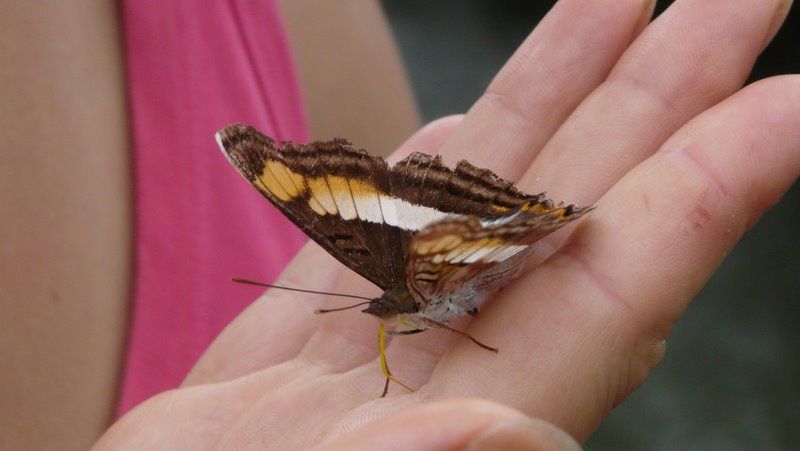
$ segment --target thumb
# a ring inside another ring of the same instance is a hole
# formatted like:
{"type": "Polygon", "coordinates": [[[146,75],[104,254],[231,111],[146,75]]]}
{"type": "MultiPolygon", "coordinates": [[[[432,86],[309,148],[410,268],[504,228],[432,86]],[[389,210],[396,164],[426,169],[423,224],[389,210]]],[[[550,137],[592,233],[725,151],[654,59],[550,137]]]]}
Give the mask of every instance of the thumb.
{"type": "Polygon", "coordinates": [[[381,449],[404,450],[442,450],[463,449],[486,450],[496,449],[511,450],[579,450],[580,446],[565,432],[544,421],[530,418],[515,410],[497,403],[481,400],[448,400],[412,407],[375,421],[359,429],[321,445],[320,450],[372,450],[381,449]]]}

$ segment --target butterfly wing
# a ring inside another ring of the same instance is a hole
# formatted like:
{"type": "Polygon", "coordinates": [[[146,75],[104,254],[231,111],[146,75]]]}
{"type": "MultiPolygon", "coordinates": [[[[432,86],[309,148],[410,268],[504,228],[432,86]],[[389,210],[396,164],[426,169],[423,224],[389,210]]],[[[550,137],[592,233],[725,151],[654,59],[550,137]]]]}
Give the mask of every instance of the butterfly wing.
{"type": "Polygon", "coordinates": [[[554,209],[552,202],[541,195],[528,195],[522,193],[487,169],[480,169],[463,160],[453,169],[446,167],[439,158],[416,152],[390,168],[383,158],[372,156],[342,139],[301,145],[285,142],[279,147],[275,141],[249,126],[234,124],[218,132],[216,138],[225,155],[243,176],[276,207],[310,237],[345,265],[385,290],[406,285],[407,255],[413,236],[431,224],[447,219],[460,220],[476,217],[486,221],[501,221],[512,213],[542,213],[554,209]]]}
{"type": "Polygon", "coordinates": [[[519,271],[538,240],[555,230],[587,213],[591,208],[568,206],[521,211],[493,220],[482,220],[474,216],[449,218],[432,224],[414,235],[407,257],[407,286],[412,294],[422,306],[420,313],[436,321],[445,322],[476,309],[487,297],[507,284],[519,271]]]}
{"type": "Polygon", "coordinates": [[[385,160],[372,156],[343,140],[297,145],[285,142],[280,150],[274,141],[251,127],[237,124],[229,126],[217,133],[216,138],[227,158],[252,185],[286,216],[311,238],[344,264],[384,290],[395,286],[403,279],[404,257],[402,249],[392,243],[401,242],[401,230],[391,224],[395,218],[385,216],[382,204],[391,203],[388,170],[385,160]]]}

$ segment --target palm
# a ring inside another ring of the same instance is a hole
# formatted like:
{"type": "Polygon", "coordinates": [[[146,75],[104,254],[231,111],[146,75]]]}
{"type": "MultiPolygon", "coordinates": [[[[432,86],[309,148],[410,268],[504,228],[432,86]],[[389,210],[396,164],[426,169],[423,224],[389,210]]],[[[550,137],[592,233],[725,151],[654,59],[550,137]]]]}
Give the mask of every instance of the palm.
{"type": "MultiPolygon", "coordinates": [[[[264,443],[281,448],[298,448],[332,439],[418,448],[452,446],[515,414],[495,404],[456,402],[428,406],[428,402],[456,398],[484,398],[553,423],[579,439],[585,438],[612,408],[640,384],[662,356],[669,329],[748,226],[791,185],[800,170],[800,77],[772,78],[738,91],[765,41],[776,29],[780,1],[679,1],[643,32],[642,1],[561,1],[541,23],[467,115],[438,121],[421,130],[397,151],[440,152],[451,164],[462,157],[515,181],[527,192],[547,190],[553,199],[583,204],[598,203],[598,208],[577,226],[548,238],[539,248],[546,261],[527,271],[483,309],[467,330],[501,351],[494,355],[442,330],[394,339],[387,350],[395,377],[419,390],[411,394],[394,385],[384,399],[378,399],[384,381],[378,365],[377,324],[373,317],[352,312],[313,316],[313,309],[339,301],[271,290],[235,321],[206,352],[182,388],[151,399],[119,422],[104,438],[100,445],[139,447],[147,439],[163,445],[233,447],[264,443]]],[[[312,243],[286,269],[282,284],[365,295],[377,295],[377,289],[345,269],[312,243]]]]}

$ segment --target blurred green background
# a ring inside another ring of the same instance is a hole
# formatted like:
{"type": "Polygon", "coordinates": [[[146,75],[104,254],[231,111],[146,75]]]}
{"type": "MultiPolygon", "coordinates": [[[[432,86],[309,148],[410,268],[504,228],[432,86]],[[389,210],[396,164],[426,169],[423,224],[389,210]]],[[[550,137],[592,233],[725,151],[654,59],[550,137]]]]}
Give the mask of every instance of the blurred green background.
{"type": "MultiPolygon", "coordinates": [[[[674,328],[665,358],[645,384],[612,413],[585,446],[589,449],[728,449],[798,449],[800,443],[800,252],[800,183],[796,185],[742,240],[674,328]]],[[[512,0],[386,0],[382,1],[405,60],[426,122],[444,115],[465,112],[478,97],[500,67],[555,2],[512,0]]],[[[778,74],[800,72],[800,14],[796,5],[783,28],[758,61],[750,81],[778,74]]],[[[660,0],[657,15],[672,2],[660,0]]]]}

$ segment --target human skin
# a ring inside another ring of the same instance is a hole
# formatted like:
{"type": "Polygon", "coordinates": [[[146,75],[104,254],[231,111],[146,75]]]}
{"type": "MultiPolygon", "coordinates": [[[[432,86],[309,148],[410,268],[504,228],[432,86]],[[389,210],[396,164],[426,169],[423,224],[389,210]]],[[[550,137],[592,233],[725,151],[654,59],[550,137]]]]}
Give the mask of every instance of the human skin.
{"type": "MultiPolygon", "coordinates": [[[[131,449],[149,446],[235,448],[265,446],[288,450],[318,445],[321,449],[451,449],[494,430],[484,448],[498,445],[537,449],[567,448],[586,438],[610,411],[644,381],[663,356],[670,328],[742,235],[787,190],[800,173],[800,77],[793,75],[766,79],[742,88],[753,62],[778,29],[790,5],[784,1],[715,0],[679,0],[649,26],[652,3],[635,0],[561,0],[533,32],[466,115],[433,122],[408,140],[396,153],[415,151],[439,152],[451,164],[462,157],[515,181],[524,192],[548,191],[554,199],[598,206],[575,226],[546,238],[540,247],[543,263],[529,269],[490,302],[465,329],[501,352],[489,353],[461,338],[440,330],[394,338],[387,353],[396,378],[418,389],[411,394],[394,385],[385,399],[378,398],[384,380],[379,370],[375,318],[353,312],[312,316],[313,308],[345,305],[341,301],[276,290],[268,291],[228,327],[202,357],[181,388],[152,398],[121,419],[98,443],[97,449],[131,449]]],[[[287,267],[280,284],[376,296],[378,290],[344,268],[312,243],[287,267]]]]}
{"type": "MultiPolygon", "coordinates": [[[[108,428],[114,413],[123,357],[132,282],[132,218],[130,160],[120,23],[115,1],[77,0],[69,2],[4,2],[0,22],[0,135],[4,138],[0,161],[0,384],[0,449],[86,449],[108,428]]],[[[330,128],[359,137],[376,148],[392,149],[418,127],[418,118],[397,53],[376,1],[360,2],[360,8],[341,8],[327,13],[327,29],[306,26],[319,12],[311,4],[290,3],[286,24],[290,37],[297,42],[296,57],[302,81],[324,73],[329,84],[303,86],[314,138],[330,138],[330,128]],[[331,112],[329,102],[338,102],[344,92],[355,107],[347,117],[331,112]],[[347,33],[358,23],[377,39],[359,41],[347,33]],[[328,61],[332,49],[351,66],[331,66],[328,61]],[[356,67],[373,66],[382,76],[376,79],[356,67]]]]}
{"type": "Polygon", "coordinates": [[[321,2],[317,0],[278,0],[286,23],[293,55],[300,77],[304,99],[307,104],[311,131],[315,139],[330,139],[334,137],[345,137],[377,154],[386,156],[420,126],[420,122],[410,85],[387,22],[377,1],[339,0],[332,2],[321,2]]]}

